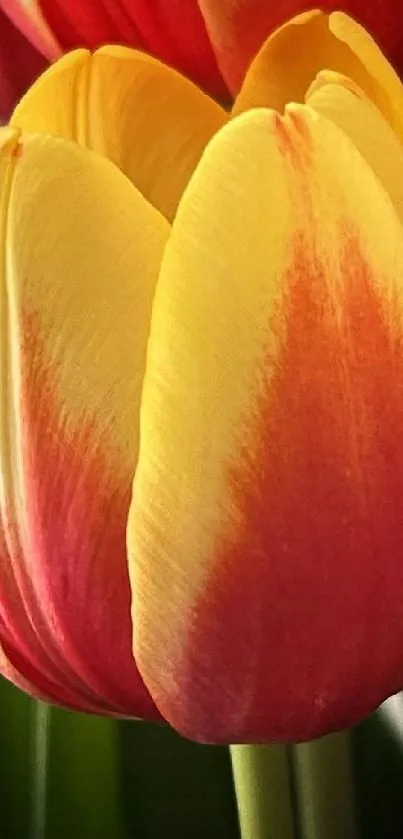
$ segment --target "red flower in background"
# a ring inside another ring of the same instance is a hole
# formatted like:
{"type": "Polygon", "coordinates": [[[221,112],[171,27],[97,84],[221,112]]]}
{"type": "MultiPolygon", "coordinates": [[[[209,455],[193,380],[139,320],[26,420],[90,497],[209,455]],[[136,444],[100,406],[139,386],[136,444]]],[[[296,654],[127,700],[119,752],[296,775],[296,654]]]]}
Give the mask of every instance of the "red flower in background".
{"type": "MultiPolygon", "coordinates": [[[[28,4],[22,0],[0,0],[0,6],[31,43],[49,60],[77,46],[93,48],[105,43],[117,43],[136,47],[152,54],[178,69],[217,98],[225,99],[236,93],[252,58],[271,31],[288,18],[311,7],[312,3],[295,0],[178,0],[102,0],[33,0],[28,4]]],[[[343,9],[362,23],[374,36],[398,70],[403,68],[403,26],[395,25],[401,14],[401,0],[375,0],[369,3],[362,0],[324,0],[319,4],[324,11],[343,9]]],[[[43,61],[36,51],[9,26],[2,13],[0,20],[0,103],[2,113],[9,111],[11,101],[18,99],[22,91],[42,69],[43,61]]]]}
{"type": "Polygon", "coordinates": [[[47,62],[44,56],[35,49],[0,9],[0,122],[6,121],[15,103],[29,86],[33,79],[43,71],[47,62]]]}

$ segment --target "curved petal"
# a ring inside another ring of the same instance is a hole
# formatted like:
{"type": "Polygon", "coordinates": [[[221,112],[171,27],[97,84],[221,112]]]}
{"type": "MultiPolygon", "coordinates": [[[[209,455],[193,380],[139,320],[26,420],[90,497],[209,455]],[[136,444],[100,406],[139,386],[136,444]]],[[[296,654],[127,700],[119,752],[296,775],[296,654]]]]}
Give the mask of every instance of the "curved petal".
{"type": "Polygon", "coordinates": [[[128,527],[129,564],[133,594],[134,652],[143,677],[163,716],[184,734],[206,741],[236,742],[305,740],[354,723],[403,686],[403,519],[403,229],[386,193],[351,141],[335,126],[306,106],[289,106],[284,117],[263,109],[244,114],[225,127],[210,144],[180,204],[164,257],[154,303],[140,418],[140,447],[128,527]]]}
{"type": "Polygon", "coordinates": [[[0,642],[0,671],[3,677],[12,683],[25,693],[30,695],[39,700],[46,701],[48,699],[47,695],[38,690],[36,686],[25,678],[21,674],[18,670],[16,670],[7,656],[0,642]]]}
{"type": "Polygon", "coordinates": [[[87,710],[155,717],[157,713],[137,670],[131,651],[130,595],[125,544],[125,532],[131,484],[138,453],[138,416],[151,307],[161,256],[169,230],[168,225],[112,163],[60,138],[25,136],[14,129],[1,130],[1,294],[0,397],[0,641],[8,661],[20,677],[53,702],[87,710]]]}
{"type": "Polygon", "coordinates": [[[252,107],[269,106],[281,112],[289,101],[303,102],[308,88],[318,72],[324,69],[337,71],[353,79],[384,114],[394,129],[403,139],[403,86],[392,68],[368,33],[352,19],[339,12],[327,15],[317,9],[298,16],[281,27],[270,36],[251,65],[234,106],[234,114],[252,107]]]}
{"type": "MultiPolygon", "coordinates": [[[[312,9],[312,3],[304,0],[278,0],[274,2],[257,0],[197,0],[205,18],[207,28],[220,69],[231,91],[236,94],[239,89],[250,64],[268,36],[285,22],[298,14],[312,9]]],[[[401,17],[401,0],[384,0],[383,5],[365,0],[321,0],[320,6],[323,12],[332,12],[341,8],[354,17],[373,34],[399,70],[403,70],[403,38],[402,29],[397,23],[401,17]]],[[[295,60],[295,54],[291,54],[292,64],[295,60]]]]}
{"type": "Polygon", "coordinates": [[[53,34],[54,40],[65,51],[84,46],[94,50],[107,42],[134,47],[150,53],[180,71],[220,99],[228,99],[228,93],[209,42],[204,21],[196,0],[160,0],[156,3],[151,3],[147,0],[121,0],[117,2],[95,2],[91,0],[29,0],[0,0],[0,4],[26,32],[30,31],[49,58],[55,58],[54,47],[49,41],[46,46],[44,21],[53,34]]]}
{"type": "MultiPolygon", "coordinates": [[[[41,690],[37,685],[42,682],[43,676],[39,676],[32,668],[29,677],[22,674],[28,669],[26,663],[22,663],[21,657],[14,651],[8,654],[12,657],[7,656],[4,648],[0,641],[0,674],[25,693],[38,700],[45,701],[72,711],[84,711],[96,714],[103,713],[99,706],[87,697],[84,704],[81,696],[77,704],[73,701],[66,701],[66,697],[61,689],[60,694],[56,699],[55,693],[51,690],[41,690]],[[14,659],[18,668],[12,663],[11,658],[15,658],[14,659]]],[[[56,689],[56,694],[60,693],[56,689]]]]}
{"type": "Polygon", "coordinates": [[[379,178],[390,197],[403,223],[403,145],[387,121],[372,102],[367,99],[359,88],[349,79],[343,77],[339,74],[323,71],[318,76],[308,92],[306,99],[308,105],[323,116],[329,119],[343,130],[348,135],[369,165],[379,178]]]}
{"type": "Polygon", "coordinates": [[[44,69],[47,62],[13,25],[0,9],[0,124],[7,122],[13,107],[25,90],[44,69]]]}
{"type": "Polygon", "coordinates": [[[11,122],[27,131],[50,132],[76,141],[108,157],[121,168],[149,201],[169,219],[173,218],[180,197],[208,141],[227,119],[225,111],[189,81],[158,61],[128,48],[109,46],[91,55],[87,50],[79,50],[64,57],[47,71],[28,92],[14,112],[11,122]]]}

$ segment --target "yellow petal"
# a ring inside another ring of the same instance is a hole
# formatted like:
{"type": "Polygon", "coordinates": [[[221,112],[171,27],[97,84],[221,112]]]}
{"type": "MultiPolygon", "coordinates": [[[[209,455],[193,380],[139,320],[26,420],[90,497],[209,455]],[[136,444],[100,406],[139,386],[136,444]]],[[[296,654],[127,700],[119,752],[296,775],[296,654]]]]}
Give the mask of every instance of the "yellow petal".
{"type": "Polygon", "coordinates": [[[324,71],[319,74],[307,94],[306,101],[313,109],[336,124],[349,136],[382,183],[390,197],[402,221],[403,221],[403,146],[390,125],[377,108],[351,80],[334,73],[324,71]]]}
{"type": "MultiPolygon", "coordinates": [[[[69,141],[44,135],[26,136],[11,128],[0,132],[1,233],[0,456],[0,643],[11,666],[40,693],[61,704],[105,713],[152,714],[152,705],[132,658],[125,534],[129,495],[137,459],[139,409],[151,309],[162,253],[170,226],[113,164],[69,141]]],[[[10,678],[10,668],[0,659],[0,666],[10,678]]]]}
{"type": "Polygon", "coordinates": [[[358,720],[403,683],[403,582],[401,569],[403,468],[403,228],[382,186],[346,134],[308,107],[294,105],[283,116],[259,109],[239,116],[210,143],[181,201],[164,256],[154,304],[140,419],[140,449],[128,526],[129,563],[133,594],[134,653],[141,672],[162,714],[183,733],[207,741],[242,742],[307,739],[358,720]]]}
{"type": "Polygon", "coordinates": [[[76,417],[87,405],[108,423],[112,423],[111,411],[113,407],[115,427],[113,433],[115,442],[127,452],[133,449],[133,415],[129,420],[127,408],[136,393],[135,417],[139,397],[140,377],[146,349],[150,309],[160,262],[169,227],[166,221],[108,161],[87,152],[74,144],[48,137],[22,135],[18,148],[8,209],[7,246],[13,261],[5,267],[11,271],[12,283],[9,300],[14,320],[22,310],[34,311],[40,322],[47,353],[60,368],[60,391],[76,417]]]}
{"type": "Polygon", "coordinates": [[[51,67],[32,87],[15,110],[11,123],[29,132],[50,132],[75,141],[106,156],[118,165],[148,200],[169,219],[173,217],[180,196],[208,140],[226,122],[226,114],[216,103],[181,75],[150,57],[128,48],[109,46],[91,54],[83,49],[69,54],[51,67]]]}
{"type": "Polygon", "coordinates": [[[403,85],[375,42],[362,26],[343,13],[337,11],[329,15],[317,10],[297,16],[274,32],[265,43],[251,65],[234,106],[233,114],[258,106],[269,106],[282,113],[287,102],[303,102],[308,88],[318,72],[324,69],[335,70],[353,79],[379,108],[395,130],[403,139],[403,85]]]}

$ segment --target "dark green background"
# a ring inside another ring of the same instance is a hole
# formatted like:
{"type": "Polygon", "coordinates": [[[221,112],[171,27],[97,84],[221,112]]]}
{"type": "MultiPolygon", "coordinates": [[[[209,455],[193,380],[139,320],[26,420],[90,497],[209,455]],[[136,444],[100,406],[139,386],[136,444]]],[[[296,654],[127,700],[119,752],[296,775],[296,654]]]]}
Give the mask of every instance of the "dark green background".
{"type": "MultiPolygon", "coordinates": [[[[229,748],[198,745],[182,739],[167,727],[140,722],[107,720],[51,709],[29,699],[0,679],[0,839],[135,839],[202,839],[239,839],[240,832],[229,748]]],[[[341,839],[353,835],[362,839],[403,839],[403,753],[379,715],[375,715],[342,740],[327,738],[312,747],[297,747],[288,751],[295,839],[323,839],[341,839]],[[343,827],[346,792],[342,784],[352,786],[358,824],[353,834],[343,827]],[[346,743],[353,775],[345,775],[346,743]],[[306,802],[297,793],[294,785],[302,781],[306,802]]],[[[267,836],[262,819],[256,839],[267,836]]]]}

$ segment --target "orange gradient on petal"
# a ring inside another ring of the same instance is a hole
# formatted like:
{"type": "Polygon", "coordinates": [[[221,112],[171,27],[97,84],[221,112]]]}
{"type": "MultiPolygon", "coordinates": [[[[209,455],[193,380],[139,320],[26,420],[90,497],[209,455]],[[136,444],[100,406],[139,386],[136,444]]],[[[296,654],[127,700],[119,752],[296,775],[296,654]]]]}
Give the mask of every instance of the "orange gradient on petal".
{"type": "Polygon", "coordinates": [[[17,480],[13,497],[6,498],[1,510],[0,571],[0,644],[8,661],[0,659],[0,670],[18,684],[32,683],[34,693],[66,707],[98,713],[132,715],[156,720],[160,718],[139,674],[131,652],[130,590],[127,570],[125,533],[131,486],[131,471],[104,432],[87,418],[78,416],[72,431],[72,416],[67,416],[58,387],[59,371],[43,349],[39,319],[35,312],[25,312],[21,322],[19,355],[20,377],[16,374],[13,384],[17,395],[14,407],[20,411],[19,438],[10,437],[11,457],[17,458],[22,470],[24,505],[18,502],[17,480]],[[12,667],[20,674],[21,680],[13,679],[12,667]]]}

